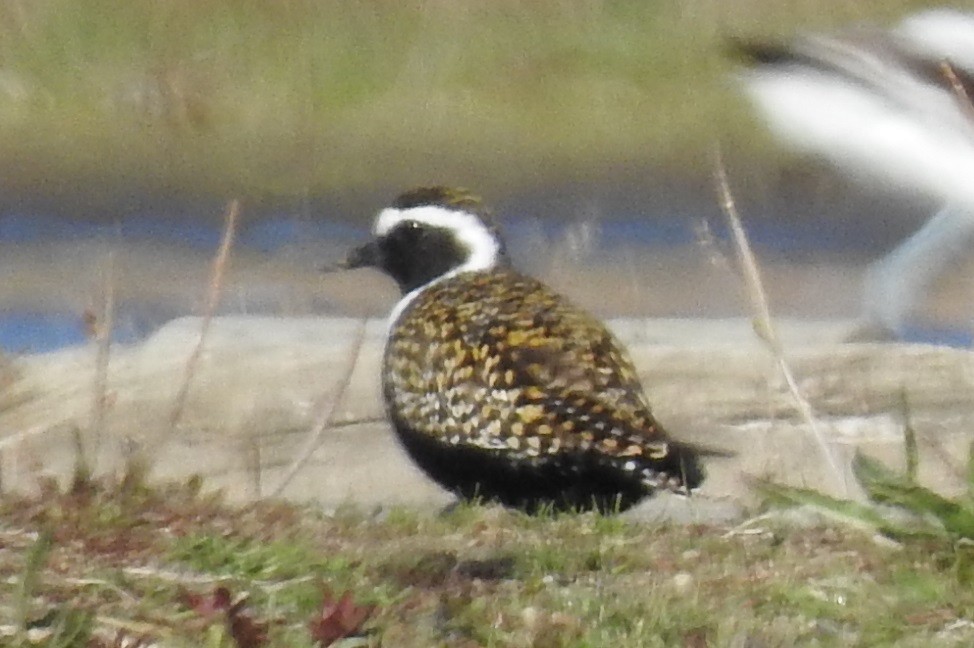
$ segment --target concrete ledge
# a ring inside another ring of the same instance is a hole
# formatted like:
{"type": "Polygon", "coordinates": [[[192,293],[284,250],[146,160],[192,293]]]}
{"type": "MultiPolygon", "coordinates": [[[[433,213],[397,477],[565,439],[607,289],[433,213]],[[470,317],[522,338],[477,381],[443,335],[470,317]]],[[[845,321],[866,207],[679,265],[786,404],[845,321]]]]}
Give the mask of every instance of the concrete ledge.
{"type": "MultiPolygon", "coordinates": [[[[147,450],[156,475],[177,478],[198,474],[236,499],[250,499],[270,494],[305,446],[315,419],[340,394],[335,417],[342,424],[326,432],[304,468],[283,492],[286,497],[336,506],[349,501],[367,506],[398,504],[439,507],[451,498],[426,479],[403,454],[383,420],[379,392],[379,367],[385,322],[369,320],[348,388],[338,394],[362,322],[338,318],[227,317],[215,319],[181,421],[174,430],[168,424],[187,360],[198,339],[199,318],[173,320],[140,345],[112,347],[104,428],[93,431],[95,349],[80,348],[15,360],[19,378],[7,388],[0,413],[0,474],[3,490],[31,489],[42,474],[67,479],[80,446],[101,471],[120,471],[135,450],[147,450]]],[[[700,495],[685,503],[664,498],[636,507],[634,515],[648,519],[728,519],[752,501],[745,479],[759,475],[836,494],[857,493],[848,475],[839,480],[826,466],[821,452],[796,410],[772,360],[751,332],[747,319],[730,320],[621,320],[611,323],[632,352],[658,417],[675,435],[729,450],[734,456],[709,460],[709,478],[700,495]]],[[[894,465],[902,465],[904,420],[907,415],[920,441],[920,479],[944,493],[959,493],[972,431],[974,368],[970,352],[947,348],[893,344],[838,344],[849,322],[781,322],[779,326],[795,372],[835,452],[845,465],[858,447],[894,465]]]]}

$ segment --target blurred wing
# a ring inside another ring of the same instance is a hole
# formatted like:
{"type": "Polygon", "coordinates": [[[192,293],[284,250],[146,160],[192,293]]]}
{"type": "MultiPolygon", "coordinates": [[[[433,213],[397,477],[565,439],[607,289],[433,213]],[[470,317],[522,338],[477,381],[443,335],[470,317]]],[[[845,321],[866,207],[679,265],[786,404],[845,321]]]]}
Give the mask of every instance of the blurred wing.
{"type": "Polygon", "coordinates": [[[741,74],[746,89],[772,131],[797,148],[823,156],[843,168],[892,186],[915,189],[950,202],[974,206],[974,126],[969,105],[958,96],[958,89],[974,90],[974,16],[954,11],[941,10],[923,13],[906,20],[895,31],[857,30],[831,37],[810,36],[785,45],[738,43],[735,47],[751,66],[741,74]],[[959,88],[953,87],[942,66],[944,60],[952,63],[959,88]]]}

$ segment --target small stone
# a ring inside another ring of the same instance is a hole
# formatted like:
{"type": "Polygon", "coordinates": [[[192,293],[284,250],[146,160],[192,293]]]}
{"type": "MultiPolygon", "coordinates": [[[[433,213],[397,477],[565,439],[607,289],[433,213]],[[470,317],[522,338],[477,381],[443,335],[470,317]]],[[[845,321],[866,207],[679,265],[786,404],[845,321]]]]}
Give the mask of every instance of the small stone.
{"type": "Polygon", "coordinates": [[[694,584],[694,578],[689,572],[679,572],[672,577],[672,584],[674,589],[678,594],[683,595],[689,594],[694,584]]]}
{"type": "Polygon", "coordinates": [[[527,606],[521,612],[522,621],[526,629],[533,631],[537,629],[540,618],[540,613],[538,609],[532,606],[527,606]]]}
{"type": "Polygon", "coordinates": [[[27,630],[26,635],[27,642],[35,645],[47,642],[53,634],[52,630],[48,628],[31,628],[27,630]]]}

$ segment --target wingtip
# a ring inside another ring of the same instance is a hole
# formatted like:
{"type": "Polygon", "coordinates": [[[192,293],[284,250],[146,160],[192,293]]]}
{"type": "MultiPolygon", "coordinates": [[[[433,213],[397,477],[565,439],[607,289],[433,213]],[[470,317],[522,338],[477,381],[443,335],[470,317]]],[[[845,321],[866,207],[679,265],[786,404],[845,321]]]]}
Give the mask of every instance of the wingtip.
{"type": "Polygon", "coordinates": [[[742,37],[728,37],[726,41],[725,50],[730,58],[737,60],[745,65],[754,66],[782,64],[794,61],[796,57],[794,52],[781,43],[756,40],[742,37]]]}

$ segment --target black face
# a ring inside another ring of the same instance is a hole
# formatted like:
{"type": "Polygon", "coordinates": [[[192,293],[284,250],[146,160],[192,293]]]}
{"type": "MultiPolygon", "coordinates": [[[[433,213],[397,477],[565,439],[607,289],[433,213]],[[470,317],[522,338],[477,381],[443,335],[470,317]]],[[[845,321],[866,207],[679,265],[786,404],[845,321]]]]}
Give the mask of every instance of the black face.
{"type": "Polygon", "coordinates": [[[469,251],[456,240],[453,232],[414,221],[407,220],[402,222],[385,235],[351,251],[346,262],[348,268],[371,266],[377,267],[392,277],[398,284],[402,292],[406,293],[421,286],[455,268],[467,260],[469,251]]]}

